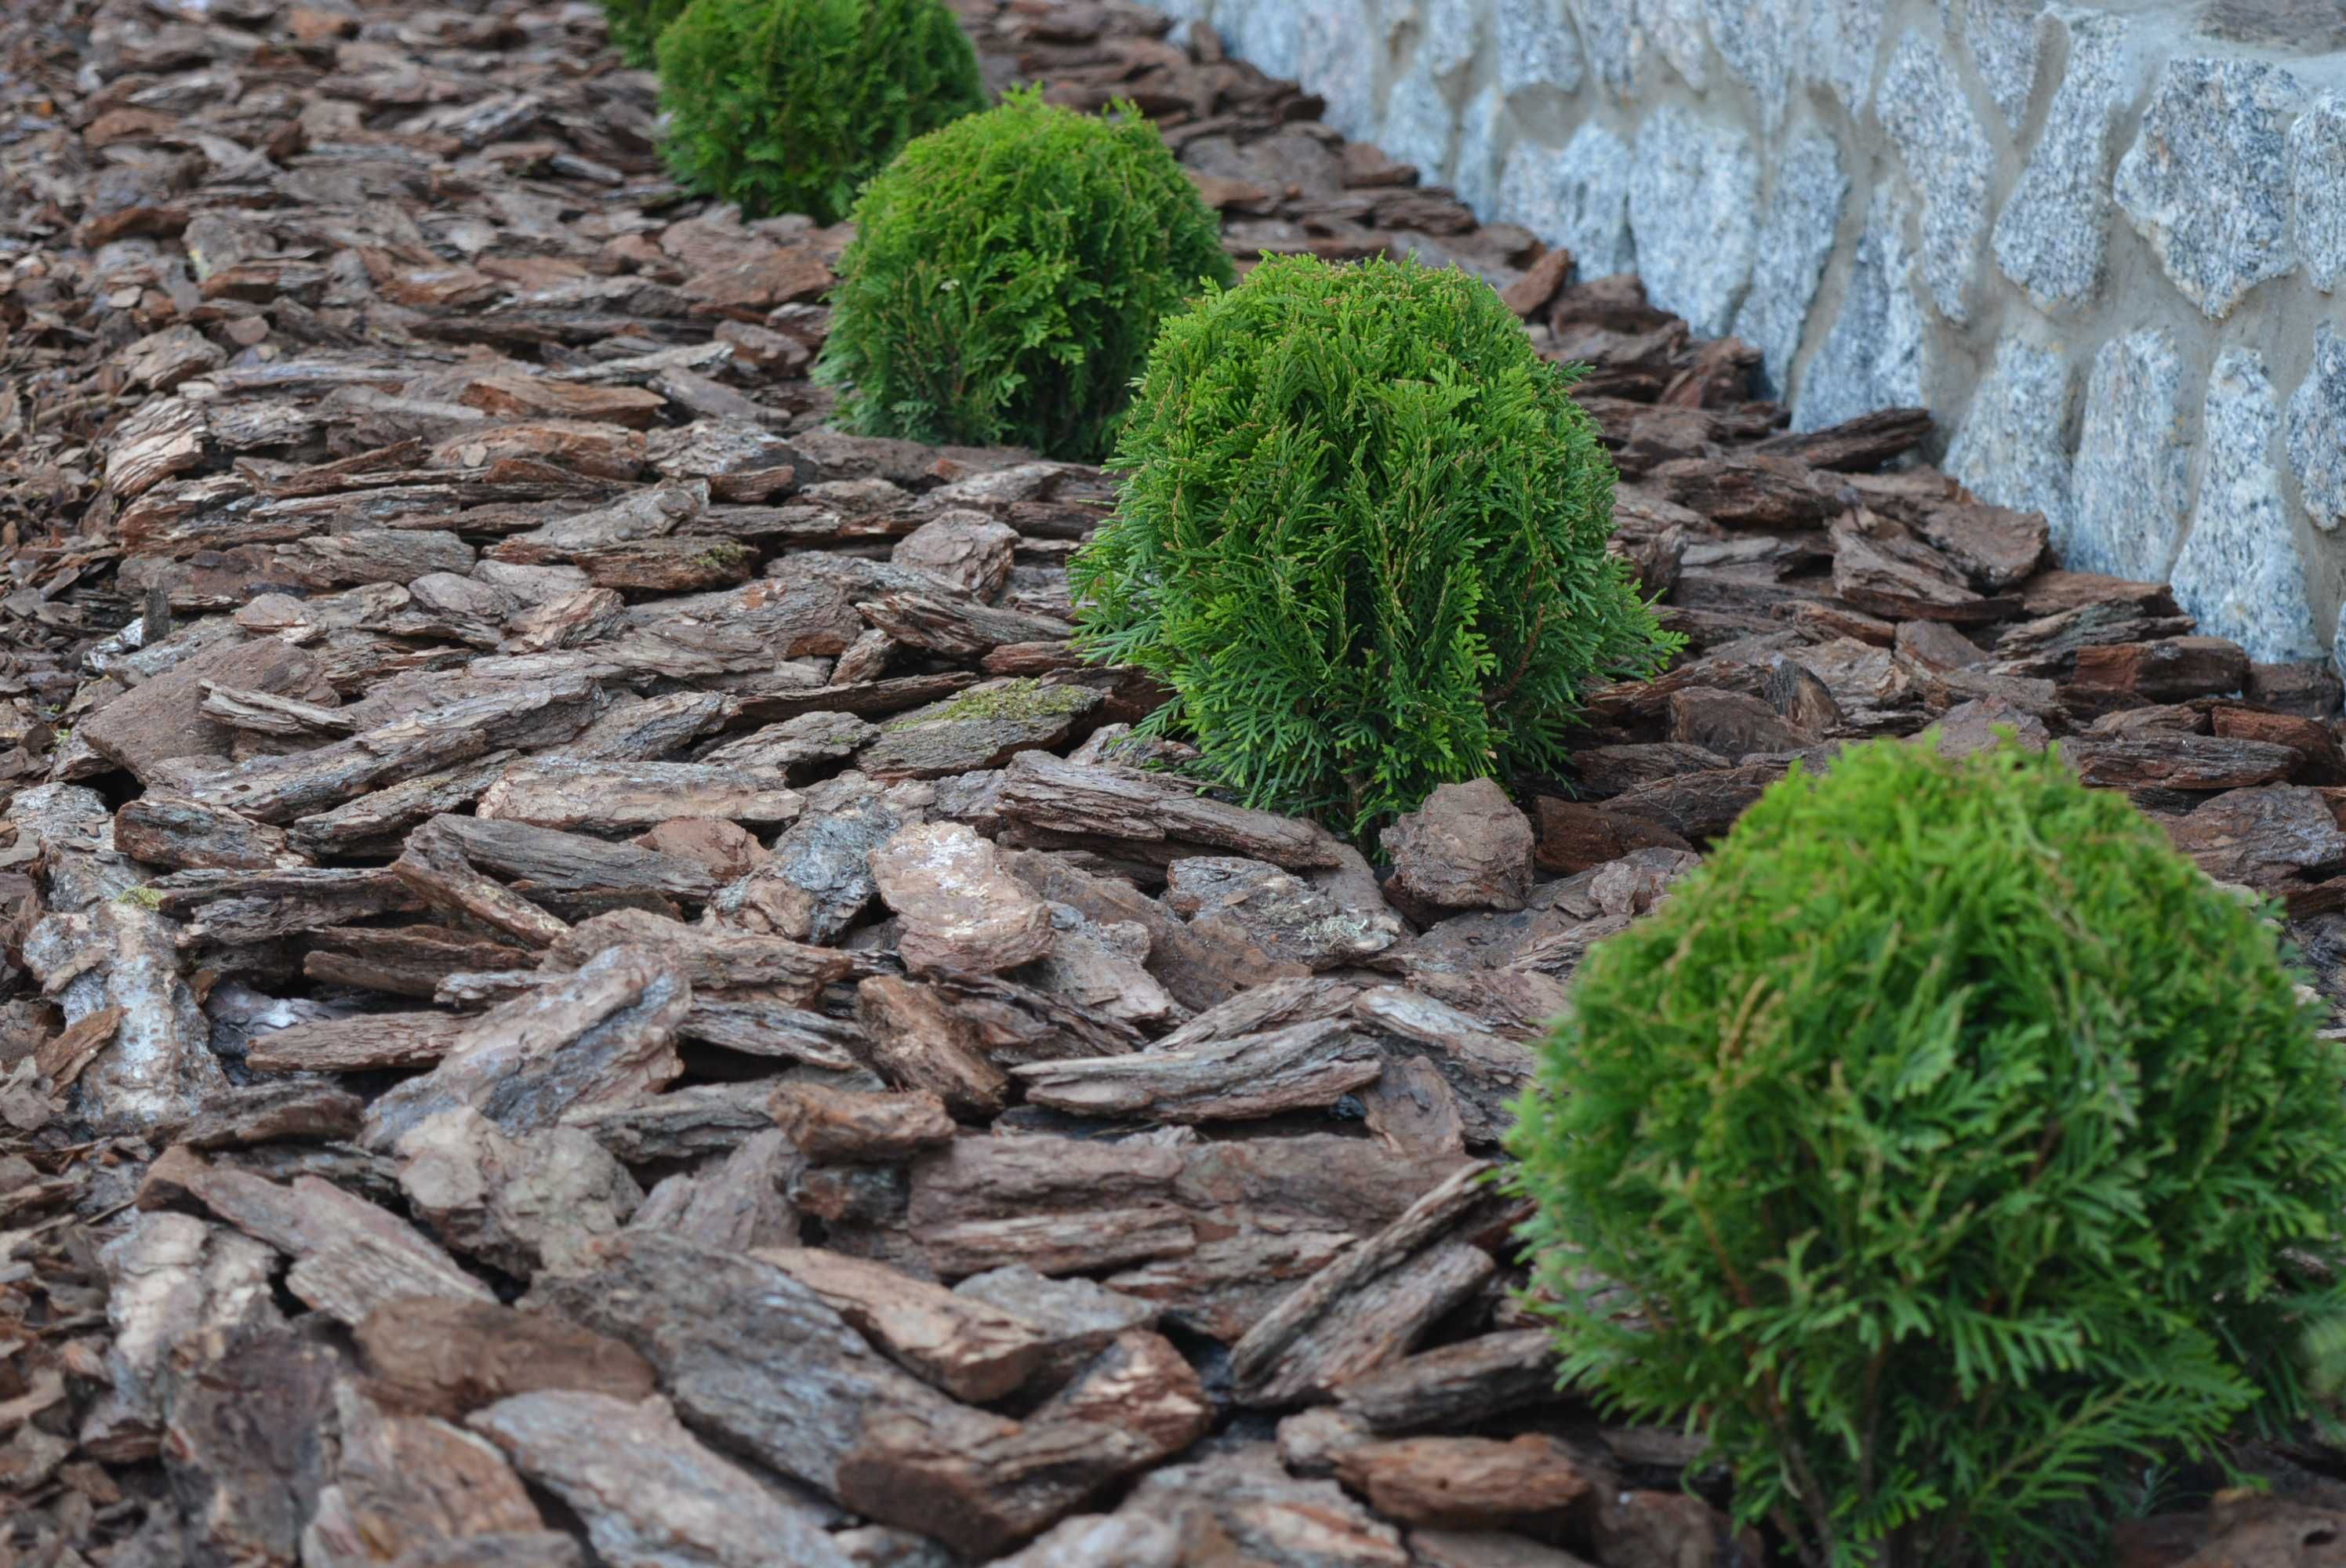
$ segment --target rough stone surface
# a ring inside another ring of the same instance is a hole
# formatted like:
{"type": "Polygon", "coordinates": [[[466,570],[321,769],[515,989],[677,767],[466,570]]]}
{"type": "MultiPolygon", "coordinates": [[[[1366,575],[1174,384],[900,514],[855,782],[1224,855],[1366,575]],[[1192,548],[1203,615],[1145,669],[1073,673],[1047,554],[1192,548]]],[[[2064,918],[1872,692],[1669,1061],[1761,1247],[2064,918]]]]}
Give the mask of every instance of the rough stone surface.
{"type": "Polygon", "coordinates": [[[2235,348],[2219,355],[2209,384],[2202,419],[2204,470],[2191,528],[2176,564],[2171,584],[2178,606],[2197,619],[2198,633],[2237,640],[2258,662],[2278,663],[2318,657],[2322,650],[2279,476],[2270,459],[2281,422],[2274,390],[2258,354],[2235,348]]]}
{"type": "Polygon", "coordinates": [[[1876,190],[1851,266],[1840,314],[1795,392],[1794,424],[1800,429],[1818,429],[1882,407],[1923,405],[1927,331],[1923,308],[1912,290],[1913,255],[1904,238],[1911,213],[1905,202],[1886,187],[1876,190]]]}
{"type": "Polygon", "coordinates": [[[1498,215],[1504,220],[1517,222],[1570,249],[1578,260],[1580,276],[1591,278],[1634,270],[1638,260],[1629,224],[1630,173],[1636,155],[1627,142],[1603,125],[1592,121],[1584,125],[1560,150],[1552,152],[1525,143],[1510,155],[1503,174],[1498,215]]]}
{"type": "Polygon", "coordinates": [[[2331,92],[2315,100],[2291,127],[2288,146],[2297,239],[2310,283],[2324,293],[2334,290],[2346,277],[2346,94],[2331,92]]]}
{"type": "Polygon", "coordinates": [[[1396,160],[1415,165],[1430,178],[1439,178],[1449,159],[1455,131],[1455,115],[1439,83],[1428,76],[1413,74],[1394,83],[1387,107],[1381,142],[1384,150],[1396,160]]]}
{"type": "Polygon", "coordinates": [[[1851,117],[1862,116],[1870,107],[1886,8],[1879,0],[1813,0],[1806,56],[1810,76],[1831,87],[1851,117]]]}
{"type": "Polygon", "coordinates": [[[2285,275],[2298,265],[2290,234],[2286,128],[2290,116],[2302,105],[2303,90],[2290,71],[2256,61],[2196,56],[2170,60],[2164,66],[2137,139],[2119,165],[2113,193],[2137,230],[2148,241],[2174,285],[2212,318],[2222,319],[2258,283],[2285,275]]]}
{"type": "Polygon", "coordinates": [[[1760,106],[1763,133],[1772,136],[1781,127],[1788,105],[1792,57],[1799,40],[1798,20],[1804,7],[1800,0],[1708,0],[1707,15],[1711,38],[1730,69],[1751,88],[1760,106]]]}
{"type": "Polygon", "coordinates": [[[1830,135],[1811,130],[1798,137],[1774,169],[1772,190],[1759,238],[1751,286],[1734,321],[1734,333],[1761,351],[1767,376],[1780,388],[1786,383],[1830,256],[1841,209],[1850,189],[1837,145],[1830,135]]]}
{"type": "Polygon", "coordinates": [[[2072,379],[2061,352],[2014,335],[2004,341],[1946,456],[1945,469],[1983,498],[2000,505],[2043,513],[2055,540],[2066,540],[2073,525],[2070,461],[2063,444],[2072,397],[2072,379]]]}
{"type": "Polygon", "coordinates": [[[1638,15],[1644,40],[1688,86],[1699,92],[1708,86],[1708,36],[1705,26],[1705,0],[1639,0],[1638,15]]]}
{"type": "Polygon", "coordinates": [[[2056,533],[2052,545],[2070,569],[2163,582],[2172,567],[2188,507],[2190,452],[2185,431],[2184,367],[2172,335],[2163,329],[2147,329],[2109,341],[2096,355],[2086,395],[2085,415],[2073,476],[2074,518],[2066,538],[2056,533]]]}
{"type": "Polygon", "coordinates": [[[1637,266],[1654,304],[1683,316],[1698,336],[1725,334],[1750,279],[1758,242],[1760,164],[1751,137],[1730,127],[1708,127],[1692,113],[1667,107],[1650,115],[1640,130],[1628,194],[1629,219],[1637,247],[1637,266]]]}
{"type": "MultiPolygon", "coordinates": [[[[2012,130],[2017,133],[2023,126],[2038,67],[2037,17],[2046,7],[2047,0],[1967,0],[1963,33],[1979,73],[2012,130]]],[[[1942,0],[1943,18],[1953,9],[1952,0],[1942,0]]]]}
{"type": "Polygon", "coordinates": [[[1423,0],[1420,7],[1424,16],[1421,48],[1423,66],[1435,77],[1448,76],[1467,66],[1474,58],[1480,45],[1483,14],[1486,7],[1474,0],[1423,0]]]}
{"type": "Polygon", "coordinates": [[[1993,154],[1942,43],[1916,30],[1902,37],[1885,74],[1880,105],[1882,121],[1922,199],[1923,269],[1939,311],[1959,325],[1970,320],[1969,294],[1986,216],[1993,154]]]}
{"type": "Polygon", "coordinates": [[[2346,333],[2326,321],[2315,331],[2313,364],[2289,403],[2286,435],[2288,458],[2305,506],[2318,527],[2334,531],[2346,522],[2346,333]]]}
{"type": "Polygon", "coordinates": [[[1588,66],[1598,83],[1617,97],[1626,96],[1634,88],[1640,36],[1635,0],[1568,0],[1568,5],[1579,22],[1579,34],[1586,51],[1588,66]]]}
{"type": "Polygon", "coordinates": [[[2044,129],[1994,230],[1993,247],[1999,266],[2039,307],[2049,310],[2082,303],[2096,294],[2105,272],[2112,205],[2108,183],[2108,148],[2112,121],[2127,102],[2131,85],[2127,49],[2127,24],[2124,17],[2096,14],[2070,19],[2070,65],[2048,107],[2044,129]]]}
{"type": "Polygon", "coordinates": [[[1460,199],[1471,207],[1486,211],[1494,205],[1497,192],[1500,135],[1506,117],[1506,100],[1501,87],[1493,83],[1474,98],[1462,119],[1451,183],[1460,199]]]}
{"type": "Polygon", "coordinates": [[[1586,72],[1577,36],[1562,13],[1559,0],[1497,0],[1494,10],[1497,82],[1507,95],[1543,88],[1567,95],[1579,91],[1586,72]]]}

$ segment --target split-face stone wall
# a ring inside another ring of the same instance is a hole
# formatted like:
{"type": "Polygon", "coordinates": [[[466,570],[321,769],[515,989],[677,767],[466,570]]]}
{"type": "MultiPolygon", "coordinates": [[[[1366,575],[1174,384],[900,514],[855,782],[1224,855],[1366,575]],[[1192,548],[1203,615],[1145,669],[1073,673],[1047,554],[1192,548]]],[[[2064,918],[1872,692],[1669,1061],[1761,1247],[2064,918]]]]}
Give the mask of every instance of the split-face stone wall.
{"type": "Polygon", "coordinates": [[[2205,631],[2239,639],[2261,661],[2346,648],[2346,0],[1158,0],[1178,20],[1213,25],[1230,52],[1323,96],[1330,123],[1447,183],[1486,218],[1519,223],[1576,252],[1583,277],[1636,270],[1655,300],[1708,334],[1736,332],[1763,351],[1768,376],[1805,429],[1889,404],[1925,404],[1941,417],[1947,467],[1991,501],[2044,511],[2069,565],[2169,582],[2205,631]]]}

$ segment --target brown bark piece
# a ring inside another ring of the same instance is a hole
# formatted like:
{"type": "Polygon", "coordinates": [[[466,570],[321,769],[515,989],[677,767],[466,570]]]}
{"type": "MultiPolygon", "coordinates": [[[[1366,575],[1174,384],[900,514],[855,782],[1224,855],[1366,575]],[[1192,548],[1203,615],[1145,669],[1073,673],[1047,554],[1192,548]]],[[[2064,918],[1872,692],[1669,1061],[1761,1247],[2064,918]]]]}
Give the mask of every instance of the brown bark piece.
{"type": "Polygon", "coordinates": [[[1565,1510],[1590,1488],[1591,1482],[1562,1443],[1544,1434],[1525,1434],[1508,1441],[1472,1437],[1427,1437],[1366,1444],[1336,1456],[1337,1473],[1347,1485],[1363,1493],[1381,1514],[1411,1524],[1485,1527],[1565,1510]]]}
{"type": "Polygon", "coordinates": [[[889,1359],[928,1383],[967,1403],[987,1403],[1004,1397],[1025,1383],[1043,1364],[1054,1337],[1018,1318],[880,1263],[819,1249],[760,1249],[754,1256],[785,1271],[817,1294],[889,1359]]]}
{"type": "Polygon", "coordinates": [[[552,1315],[522,1311],[490,1301],[438,1297],[386,1299],[354,1326],[353,1334],[372,1374],[368,1390],[384,1408],[458,1420],[470,1411],[514,1396],[549,1390],[581,1390],[632,1400],[651,1395],[656,1381],[650,1367],[627,1346],[552,1315]]]}
{"type": "Polygon", "coordinates": [[[881,897],[904,921],[900,945],[907,967],[913,971],[994,973],[1035,960],[1051,951],[1053,933],[1048,906],[1001,868],[994,846],[959,823],[931,823],[904,828],[871,853],[871,871],[881,897]]]}

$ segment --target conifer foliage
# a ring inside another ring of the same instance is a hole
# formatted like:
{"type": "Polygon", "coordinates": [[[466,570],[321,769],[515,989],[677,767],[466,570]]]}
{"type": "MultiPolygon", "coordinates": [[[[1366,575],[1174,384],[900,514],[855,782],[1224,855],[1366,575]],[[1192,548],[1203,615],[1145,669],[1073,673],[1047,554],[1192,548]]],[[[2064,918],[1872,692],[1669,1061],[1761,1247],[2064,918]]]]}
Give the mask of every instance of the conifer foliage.
{"type": "Polygon", "coordinates": [[[2240,1414],[2280,1422],[2302,1410],[2301,1333],[2346,1315],[2334,1234],[2346,1207],[2346,1109],[2338,1047],[2320,1038],[2261,911],[2216,887],[2120,794],[2088,790],[2058,759],[2005,748],[1955,762],[1925,746],[1885,740],[1842,752],[1822,779],[1796,773],[1770,789],[1658,911],[1590,953],[1510,1136],[1521,1189],[1538,1203],[1528,1240],[1537,1298],[1556,1326],[1565,1374],[1637,1419],[1696,1419],[1736,1472],[1739,1512],[1775,1518],[1812,1564],[2097,1562],[2061,1532],[2117,1457],[2207,1445],[2240,1414]]]}
{"type": "Polygon", "coordinates": [[[655,41],[686,8],[689,0],[602,0],[610,42],[632,67],[648,68],[655,63],[655,41]]]}
{"type": "Polygon", "coordinates": [[[1025,445],[1052,456],[1092,461],[1105,455],[1160,321],[1196,297],[1208,280],[1228,285],[1235,276],[1216,219],[1144,116],[1122,103],[1100,118],[1050,106],[1032,88],[912,144],[867,189],[855,210],[857,239],[844,255],[821,377],[850,389],[840,418],[858,432],[936,442],[1025,445]]]}
{"type": "Polygon", "coordinates": [[[1558,765],[1576,701],[1592,683],[1655,670],[1671,647],[1621,563],[1607,553],[1614,473],[1563,372],[1537,358],[1518,321],[1486,284],[1464,273],[1380,260],[1341,268],[1289,257],[1265,260],[1241,288],[1214,294],[1160,334],[1115,463],[1129,473],[1117,513],[1072,564],[1084,646],[1094,657],[1144,668],[1177,695],[1149,723],[1195,740],[1207,769],[1252,804],[1303,811],[1359,833],[1417,806],[1438,784],[1558,765]]]}
{"type": "Polygon", "coordinates": [[[740,205],[748,218],[798,211],[828,224],[845,216],[860,186],[912,139],[984,107],[985,94],[973,46],[943,0],[693,0],[689,7],[656,36],[661,105],[669,119],[663,152],[680,183],[740,205]]]}

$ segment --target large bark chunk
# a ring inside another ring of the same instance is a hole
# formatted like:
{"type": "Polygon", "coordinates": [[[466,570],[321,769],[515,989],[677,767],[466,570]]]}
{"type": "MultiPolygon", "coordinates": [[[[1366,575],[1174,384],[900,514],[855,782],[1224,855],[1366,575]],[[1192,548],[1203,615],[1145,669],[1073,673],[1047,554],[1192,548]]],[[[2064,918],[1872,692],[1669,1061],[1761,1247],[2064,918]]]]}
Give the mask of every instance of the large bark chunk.
{"type": "Polygon", "coordinates": [[[994,847],[959,823],[932,823],[905,828],[871,853],[871,871],[881,896],[904,921],[900,944],[906,965],[915,972],[995,973],[1041,957],[1052,949],[1053,932],[1048,906],[1000,867],[994,847]]]}
{"type": "Polygon", "coordinates": [[[566,1115],[599,1105],[624,1103],[638,1094],[667,1084],[682,1071],[672,1042],[690,1003],[691,983],[680,964],[642,949],[621,946],[606,951],[566,979],[496,1008],[474,1022],[434,1071],[386,1092],[369,1110],[365,1141],[384,1149],[427,1117],[460,1105],[476,1110],[505,1133],[515,1134],[553,1125],[566,1115]]]}

